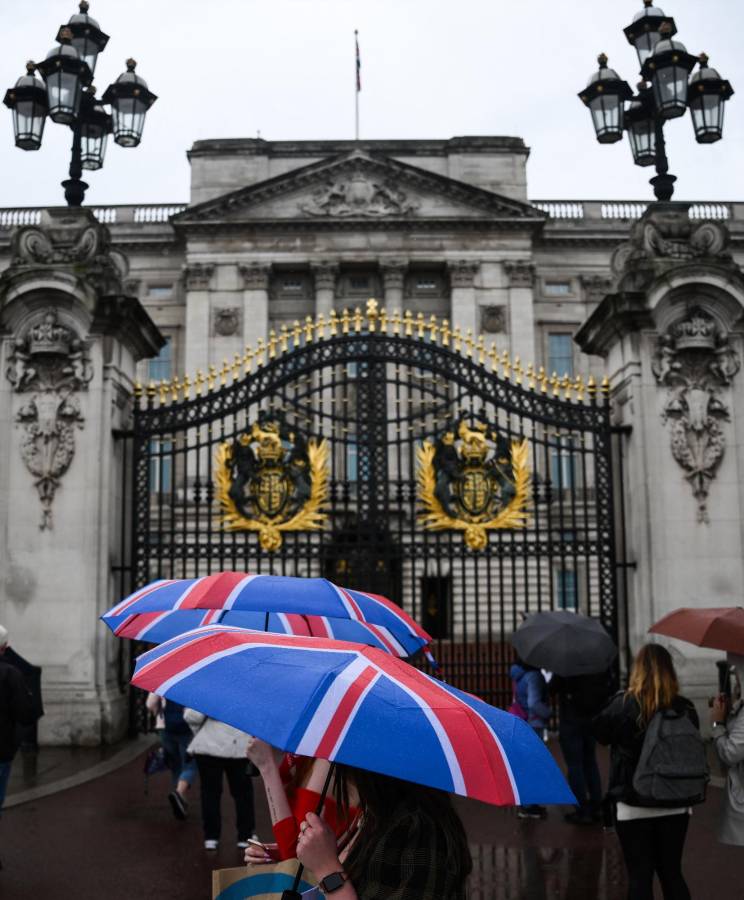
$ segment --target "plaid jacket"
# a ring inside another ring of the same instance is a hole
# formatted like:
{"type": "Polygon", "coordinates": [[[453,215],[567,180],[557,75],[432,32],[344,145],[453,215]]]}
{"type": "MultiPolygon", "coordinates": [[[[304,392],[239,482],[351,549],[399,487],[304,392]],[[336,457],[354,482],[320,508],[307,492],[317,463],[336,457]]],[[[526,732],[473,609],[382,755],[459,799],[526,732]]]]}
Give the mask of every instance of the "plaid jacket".
{"type": "Polygon", "coordinates": [[[363,870],[354,877],[354,886],[360,900],[465,900],[464,875],[456,870],[452,860],[448,859],[445,835],[437,823],[417,810],[401,805],[391,812],[388,828],[380,837],[365,865],[353,859],[354,849],[350,853],[345,867],[363,870]]]}

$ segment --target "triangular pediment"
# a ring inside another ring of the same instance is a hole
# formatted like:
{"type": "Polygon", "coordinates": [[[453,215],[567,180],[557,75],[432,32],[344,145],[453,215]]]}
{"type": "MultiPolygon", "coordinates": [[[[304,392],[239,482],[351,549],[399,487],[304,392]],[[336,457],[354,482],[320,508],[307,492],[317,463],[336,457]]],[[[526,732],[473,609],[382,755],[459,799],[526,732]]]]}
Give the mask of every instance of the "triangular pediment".
{"type": "Polygon", "coordinates": [[[341,221],[365,222],[406,220],[411,221],[437,220],[452,221],[472,220],[518,222],[528,225],[542,222],[545,215],[532,206],[408,164],[362,150],[355,150],[341,156],[311,164],[188,208],[173,220],[177,226],[248,223],[286,220],[322,223],[341,221]]]}

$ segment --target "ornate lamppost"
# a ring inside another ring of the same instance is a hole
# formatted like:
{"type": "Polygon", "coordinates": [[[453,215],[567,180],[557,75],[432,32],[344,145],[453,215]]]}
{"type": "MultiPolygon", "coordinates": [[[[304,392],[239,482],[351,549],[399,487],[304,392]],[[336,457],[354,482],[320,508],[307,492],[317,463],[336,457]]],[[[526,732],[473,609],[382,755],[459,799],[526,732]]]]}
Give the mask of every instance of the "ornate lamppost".
{"type": "Polygon", "coordinates": [[[95,170],[102,168],[108,135],[113,132],[115,142],[124,147],[135,147],[140,143],[146,112],[158,97],[148,90],[146,82],[135,72],[136,64],[133,59],[126,60],[127,69],[105,92],[99,101],[92,83],[99,53],[105,48],[109,38],[100,28],[97,21],[88,15],[89,3],[83,0],[79,5],[79,12],[60,28],[56,39],[58,43],[41,63],[27,62],[27,71],[5,95],[4,102],[12,111],[16,146],[24,150],[38,150],[41,145],[46,118],[70,127],[73,133],[69,178],[62,182],[68,207],[81,207],[88,184],[81,180],[82,169],[95,170]]]}
{"type": "Polygon", "coordinates": [[[600,143],[614,143],[622,139],[624,129],[628,132],[634,163],[640,166],[655,165],[656,175],[650,180],[657,200],[671,201],[676,179],[669,171],[663,128],[667,120],[679,117],[690,110],[696,140],[700,143],[712,143],[722,138],[724,106],[734,92],[730,84],[708,65],[708,58],[704,53],[697,57],[688,53],[684,45],[673,38],[677,31],[674,19],[652,4],[653,0],[644,0],[644,7],[624,31],[628,41],[637,51],[642,78],[635,96],[630,88],[608,64],[605,54],[598,56],[599,68],[579,97],[590,110],[597,138],[600,143]],[[696,63],[700,68],[691,75],[696,63]]]}

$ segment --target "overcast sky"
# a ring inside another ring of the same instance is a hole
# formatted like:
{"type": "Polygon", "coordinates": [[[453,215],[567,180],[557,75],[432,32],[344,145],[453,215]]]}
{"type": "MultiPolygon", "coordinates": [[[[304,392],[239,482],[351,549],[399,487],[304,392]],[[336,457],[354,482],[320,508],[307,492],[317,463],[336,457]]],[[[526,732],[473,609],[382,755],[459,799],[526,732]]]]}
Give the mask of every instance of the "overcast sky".
{"type": "MultiPolygon", "coordinates": [[[[97,65],[96,83],[100,93],[122,72],[127,55],[138,59],[138,70],[159,98],[148,115],[142,145],[133,151],[110,143],[104,170],[87,174],[90,204],[179,202],[189,199],[189,169],[185,151],[196,139],[260,136],[275,140],[352,138],[354,125],[354,29],[359,28],[362,61],[361,138],[445,138],[457,135],[520,135],[531,148],[528,176],[530,198],[648,198],[651,171],[633,166],[627,141],[609,147],[596,144],[588,112],[575,96],[595,68],[598,51],[608,52],[611,66],[633,86],[638,79],[638,58],[621,31],[642,6],[642,0],[392,0],[91,0],[91,13],[111,38],[97,65]]],[[[689,115],[666,126],[671,171],[679,177],[676,199],[744,199],[744,53],[744,0],[661,0],[662,8],[676,19],[679,38],[691,53],[708,52],[712,63],[739,91],[729,104],[723,141],[706,147],[695,143],[689,115]]],[[[48,121],[42,150],[28,153],[13,147],[11,112],[2,107],[4,122],[0,144],[0,207],[60,204],[69,158],[70,131],[48,121]]],[[[25,60],[42,58],[53,45],[57,29],[78,7],[70,0],[36,0],[19,4],[3,0],[2,29],[5,50],[0,61],[2,91],[23,73],[25,60]]]]}

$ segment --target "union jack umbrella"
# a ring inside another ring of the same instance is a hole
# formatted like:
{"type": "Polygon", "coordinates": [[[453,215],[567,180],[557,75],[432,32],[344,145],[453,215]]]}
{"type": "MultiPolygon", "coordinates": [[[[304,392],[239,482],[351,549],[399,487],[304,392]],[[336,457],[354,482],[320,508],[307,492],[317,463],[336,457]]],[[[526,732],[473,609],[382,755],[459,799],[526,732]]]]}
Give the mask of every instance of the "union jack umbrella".
{"type": "MultiPolygon", "coordinates": [[[[156,581],[136,591],[101,617],[112,630],[123,635],[121,629],[136,630],[137,624],[134,620],[126,625],[123,617],[144,614],[196,610],[212,614],[214,618],[198,621],[198,613],[188,628],[213,623],[220,612],[269,614],[272,627],[266,628],[264,620],[235,621],[230,624],[283,633],[307,634],[373,644],[397,655],[410,656],[425,648],[432,640],[430,635],[396,604],[382,596],[338,587],[326,579],[247,574],[228,571],[191,579],[156,581]],[[300,616],[313,617],[309,632],[297,621],[300,616]],[[271,614],[284,614],[285,620],[271,619],[271,614]]],[[[155,640],[153,635],[142,640],[155,640]]],[[[180,627],[179,634],[188,629],[180,627]]]]}
{"type": "Polygon", "coordinates": [[[138,657],[133,685],[157,693],[256,736],[285,751],[347,764],[499,805],[576,802],[551,754],[525,722],[476,698],[428,676],[399,659],[374,648],[328,639],[268,634],[221,626],[206,626],[167,642],[138,657]]]}
{"type": "Polygon", "coordinates": [[[138,613],[115,616],[109,614],[103,619],[114,634],[119,637],[159,644],[199,627],[212,624],[220,624],[274,633],[340,639],[368,645],[404,658],[425,647],[423,638],[410,638],[407,648],[384,626],[371,625],[359,621],[318,616],[287,613],[266,613],[249,611],[186,609],[177,609],[163,612],[138,613]]]}

